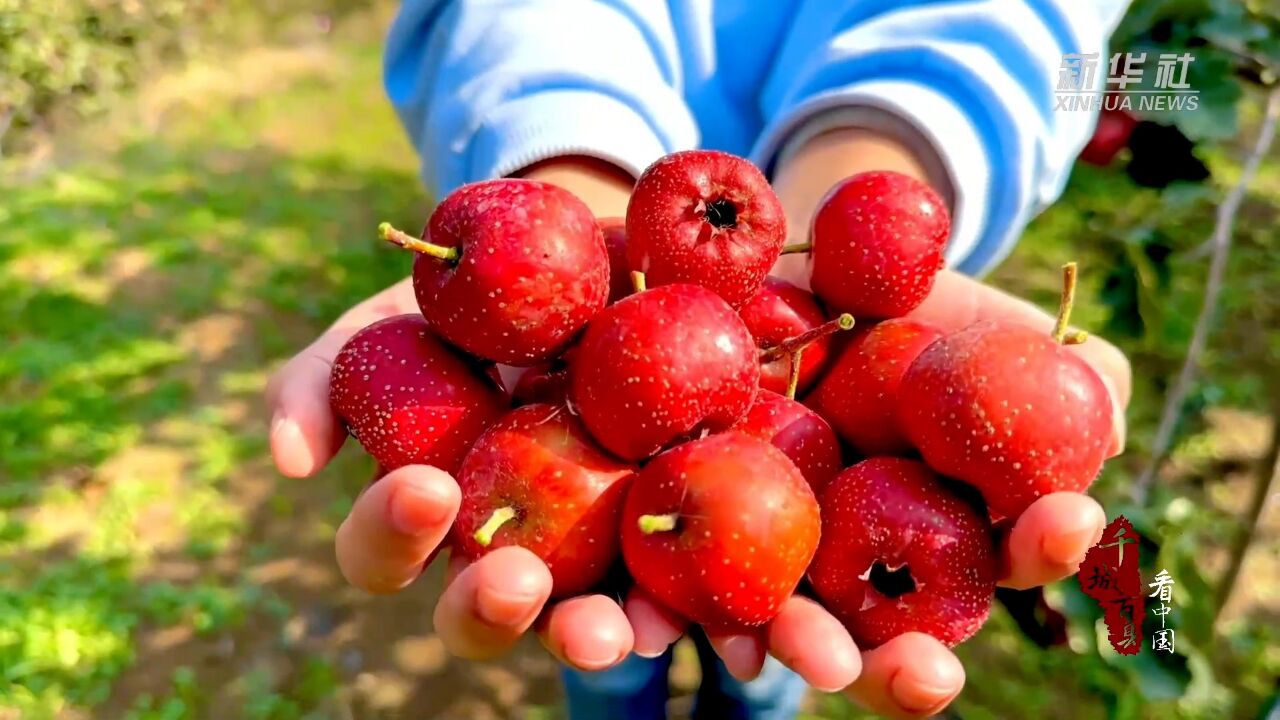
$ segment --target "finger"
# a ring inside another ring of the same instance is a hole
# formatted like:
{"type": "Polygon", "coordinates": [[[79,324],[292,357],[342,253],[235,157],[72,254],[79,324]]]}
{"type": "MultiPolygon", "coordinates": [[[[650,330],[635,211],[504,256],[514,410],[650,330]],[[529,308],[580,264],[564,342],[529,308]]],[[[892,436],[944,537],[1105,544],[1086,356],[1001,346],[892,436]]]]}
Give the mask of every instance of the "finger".
{"type": "Polygon", "coordinates": [[[966,679],[963,667],[953,653],[937,640],[925,634],[914,632],[896,637],[883,645],[862,655],[862,673],[848,690],[850,697],[875,712],[893,718],[924,718],[940,712],[960,693],[966,679]]]}
{"type": "Polygon", "coordinates": [[[862,667],[858,649],[848,632],[839,621],[813,600],[794,595],[784,605],[780,613],[769,625],[766,637],[769,653],[804,678],[809,685],[826,692],[834,692],[849,686],[858,676],[862,667]]]}
{"type": "Polygon", "coordinates": [[[660,656],[683,635],[687,627],[687,621],[660,603],[638,588],[633,588],[625,602],[624,609],[634,633],[634,652],[642,657],[653,658],[660,656]]]}
{"type": "Polygon", "coordinates": [[[1074,574],[1090,548],[1100,540],[1106,524],[1105,512],[1095,500],[1081,493],[1059,492],[1040,497],[1021,514],[1005,538],[1002,549],[1007,575],[999,584],[1020,589],[1043,585],[1074,574]]]}
{"type": "Polygon", "coordinates": [[[315,341],[276,372],[266,387],[267,404],[273,414],[268,435],[272,454],[279,471],[288,477],[306,477],[319,471],[333,457],[345,439],[345,431],[329,404],[329,378],[334,360],[344,344],[356,332],[374,321],[397,314],[415,311],[411,285],[406,280],[376,295],[348,311],[315,341]]]}
{"type": "Polygon", "coordinates": [[[444,591],[434,611],[434,629],[448,650],[453,654],[466,659],[479,660],[491,659],[508,651],[532,625],[549,597],[552,584],[551,575],[545,564],[528,550],[514,545],[497,549],[462,569],[444,591]]]}
{"type": "Polygon", "coordinates": [[[370,486],[357,499],[350,513],[336,532],[336,552],[338,565],[348,582],[371,593],[391,593],[401,589],[417,578],[423,566],[447,535],[460,505],[460,491],[452,477],[440,470],[424,466],[406,466],[391,472],[370,486]]]}
{"type": "MultiPolygon", "coordinates": [[[[910,317],[935,325],[948,332],[953,332],[979,321],[996,319],[1020,322],[1050,333],[1056,318],[1030,302],[1010,295],[967,276],[945,269],[937,278],[934,288],[922,304],[910,313],[910,317]]],[[[1070,351],[1076,353],[1098,372],[1111,394],[1115,421],[1111,454],[1118,454],[1123,448],[1126,434],[1124,409],[1129,403],[1132,387],[1131,367],[1125,355],[1115,346],[1096,336],[1091,336],[1086,342],[1069,347],[1070,351]]]]}
{"type": "Polygon", "coordinates": [[[631,653],[634,641],[633,629],[626,615],[616,601],[606,596],[597,594],[577,597],[558,602],[544,613],[537,623],[539,634],[545,647],[563,663],[583,671],[599,671],[614,666],[631,653]]]}
{"type": "Polygon", "coordinates": [[[728,631],[717,629],[705,628],[707,637],[712,647],[721,659],[727,671],[736,679],[743,682],[750,681],[759,675],[764,663],[766,652],[766,645],[761,633],[737,629],[728,631]]]}

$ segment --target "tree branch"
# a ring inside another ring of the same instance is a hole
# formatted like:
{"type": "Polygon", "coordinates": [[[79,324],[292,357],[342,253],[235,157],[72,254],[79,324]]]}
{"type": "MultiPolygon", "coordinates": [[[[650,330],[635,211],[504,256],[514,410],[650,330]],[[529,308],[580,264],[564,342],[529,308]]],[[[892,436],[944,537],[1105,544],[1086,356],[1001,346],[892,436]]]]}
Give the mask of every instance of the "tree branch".
{"type": "Polygon", "coordinates": [[[1280,471],[1280,403],[1276,403],[1277,409],[1272,414],[1272,429],[1269,447],[1257,466],[1254,490],[1244,520],[1244,525],[1237,533],[1231,546],[1228,566],[1221,579],[1216,593],[1215,618],[1220,617],[1223,608],[1229,600],[1237,582],[1248,550],[1255,538],[1259,521],[1280,471]]]}
{"type": "Polygon", "coordinates": [[[1169,454],[1177,425],[1200,363],[1216,312],[1230,253],[1236,216],[1252,181],[1275,136],[1277,119],[1280,114],[1280,87],[1269,94],[1262,125],[1238,181],[1218,208],[1214,229],[1210,239],[1212,253],[1203,302],[1181,370],[1165,401],[1148,463],[1133,486],[1133,495],[1139,504],[1144,502],[1158,472],[1169,454]]]}

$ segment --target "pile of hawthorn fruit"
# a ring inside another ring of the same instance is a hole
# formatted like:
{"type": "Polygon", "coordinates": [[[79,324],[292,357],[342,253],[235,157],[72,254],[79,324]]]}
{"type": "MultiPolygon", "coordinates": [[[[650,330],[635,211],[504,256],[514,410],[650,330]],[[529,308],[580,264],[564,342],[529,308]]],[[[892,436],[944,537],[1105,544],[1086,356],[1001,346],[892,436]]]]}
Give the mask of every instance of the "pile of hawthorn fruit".
{"type": "Polygon", "coordinates": [[[383,224],[381,237],[414,252],[413,286],[421,312],[383,319],[356,333],[338,355],[331,374],[331,402],[351,433],[387,471],[409,464],[429,464],[455,474],[463,500],[450,537],[452,551],[472,559],[501,546],[522,545],[548,563],[555,597],[574,596],[599,585],[621,557],[631,581],[690,621],[719,628],[768,623],[802,583],[868,649],[908,631],[926,632],[950,646],[972,636],[988,617],[999,569],[993,522],[1015,518],[1043,493],[1086,489],[1100,469],[1113,429],[1108,391],[1093,370],[1064,346],[1085,339],[1066,327],[1072,272],[1053,334],[1010,322],[985,321],[950,334],[905,316],[930,294],[950,229],[949,213],[932,189],[904,175],[882,172],[852,176],[825,198],[805,244],[787,247],[783,209],[764,176],[749,161],[720,152],[692,151],[669,155],[649,167],[634,187],[625,219],[597,219],[571,192],[531,180],[507,179],[465,185],[439,203],[419,239],[383,224]],[[811,292],[767,275],[782,252],[810,252],[811,292]],[[506,388],[497,365],[528,369],[506,388]]]}

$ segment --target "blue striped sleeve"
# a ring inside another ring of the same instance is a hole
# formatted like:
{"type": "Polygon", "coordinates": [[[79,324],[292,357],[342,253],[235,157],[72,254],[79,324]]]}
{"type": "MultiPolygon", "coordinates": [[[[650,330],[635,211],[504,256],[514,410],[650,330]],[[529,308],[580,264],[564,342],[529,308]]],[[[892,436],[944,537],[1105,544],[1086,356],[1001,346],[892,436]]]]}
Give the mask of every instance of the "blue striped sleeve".
{"type": "Polygon", "coordinates": [[[638,0],[405,0],[389,34],[384,66],[385,89],[422,160],[422,176],[429,190],[439,196],[467,182],[510,174],[534,162],[561,155],[587,155],[609,161],[636,175],[661,155],[698,144],[698,129],[682,98],[680,56],[667,4],[638,0]]]}
{"type": "Polygon", "coordinates": [[[953,230],[946,256],[951,267],[972,274],[984,273],[1008,255],[1029,219],[1060,195],[1075,158],[1097,119],[1087,111],[1055,111],[1055,91],[1064,53],[1097,53],[1101,59],[1096,84],[1100,90],[1106,75],[1106,41],[1128,2],[1097,0],[805,0],[760,99],[768,124],[754,152],[758,162],[769,164],[788,140],[835,111],[863,107],[898,116],[929,144],[950,180],[954,206],[953,230]]]}

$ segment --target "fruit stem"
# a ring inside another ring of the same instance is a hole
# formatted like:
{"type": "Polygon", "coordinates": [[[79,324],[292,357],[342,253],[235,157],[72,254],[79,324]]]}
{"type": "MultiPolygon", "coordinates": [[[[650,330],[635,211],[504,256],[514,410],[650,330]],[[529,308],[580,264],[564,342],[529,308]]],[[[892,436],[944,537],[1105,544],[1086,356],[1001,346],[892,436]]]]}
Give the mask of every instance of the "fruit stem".
{"type": "Polygon", "coordinates": [[[1077,263],[1073,261],[1062,265],[1063,279],[1063,289],[1061,294],[1059,308],[1052,334],[1053,339],[1060,344],[1073,345],[1083,343],[1088,337],[1087,333],[1069,328],[1070,315],[1074,306],[1077,283],[1077,263]]]}
{"type": "Polygon", "coordinates": [[[495,510],[485,523],[474,533],[473,538],[483,547],[488,547],[492,542],[495,534],[501,526],[516,516],[515,510],[507,505],[495,510]]]}
{"type": "Polygon", "coordinates": [[[785,394],[786,399],[794,400],[797,394],[803,357],[806,347],[800,347],[791,354],[788,381],[788,385],[785,394]]]}
{"type": "Polygon", "coordinates": [[[449,263],[457,263],[460,257],[458,248],[439,245],[422,240],[393,227],[389,222],[383,222],[378,225],[378,234],[381,239],[406,249],[433,257],[449,263]]]}
{"type": "Polygon", "coordinates": [[[809,253],[812,249],[812,243],[807,242],[783,246],[781,251],[781,255],[809,253]]]}
{"type": "Polygon", "coordinates": [[[643,515],[638,518],[638,526],[641,532],[647,535],[659,532],[671,531],[675,529],[678,517],[675,513],[660,515],[643,515]]]}
{"type": "Polygon", "coordinates": [[[845,331],[853,328],[855,324],[855,317],[845,312],[836,318],[795,336],[784,340],[775,346],[761,350],[760,362],[769,362],[787,355],[793,355],[797,350],[802,349],[823,338],[841,331],[845,331]]]}
{"type": "Polygon", "coordinates": [[[645,273],[638,271],[631,271],[631,279],[634,291],[638,293],[644,292],[647,288],[646,278],[645,273]]]}

